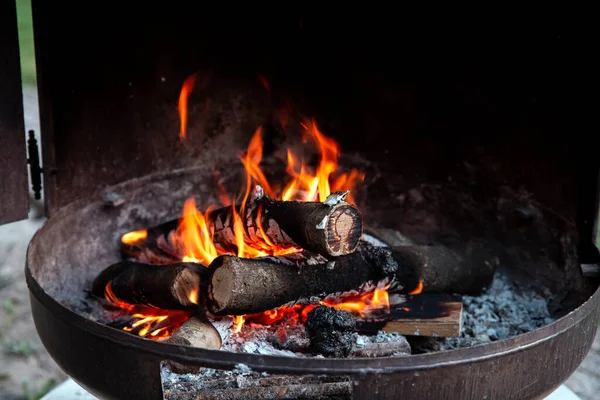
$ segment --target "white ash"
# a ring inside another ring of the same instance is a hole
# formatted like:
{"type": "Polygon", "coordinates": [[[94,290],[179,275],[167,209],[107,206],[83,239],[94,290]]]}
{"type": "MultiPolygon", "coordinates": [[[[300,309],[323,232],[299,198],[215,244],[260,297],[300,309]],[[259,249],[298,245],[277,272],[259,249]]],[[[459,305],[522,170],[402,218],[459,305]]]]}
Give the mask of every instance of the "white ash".
{"type": "Polygon", "coordinates": [[[358,334],[356,341],[356,348],[360,349],[365,347],[366,345],[374,343],[382,343],[399,342],[407,340],[403,335],[395,332],[389,332],[379,331],[376,335],[370,336],[358,334]]]}
{"type": "Polygon", "coordinates": [[[472,346],[504,339],[535,330],[554,321],[549,312],[547,300],[530,289],[520,288],[503,272],[497,271],[489,288],[481,296],[463,296],[462,328],[459,338],[433,338],[418,346],[418,351],[431,352],[472,346]]]}
{"type": "Polygon", "coordinates": [[[221,337],[222,343],[224,343],[228,341],[231,334],[231,330],[234,322],[233,318],[229,317],[224,317],[218,320],[209,319],[221,337]]]}

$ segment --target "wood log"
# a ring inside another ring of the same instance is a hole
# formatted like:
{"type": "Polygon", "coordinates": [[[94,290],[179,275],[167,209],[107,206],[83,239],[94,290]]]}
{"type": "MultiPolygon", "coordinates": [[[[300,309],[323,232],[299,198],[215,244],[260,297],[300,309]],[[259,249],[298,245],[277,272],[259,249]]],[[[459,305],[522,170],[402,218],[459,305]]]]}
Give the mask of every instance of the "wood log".
{"type": "MultiPolygon", "coordinates": [[[[356,207],[344,201],[347,193],[334,193],[324,202],[277,201],[264,196],[262,188],[257,186],[247,201],[245,207],[236,207],[235,212],[242,217],[247,244],[257,244],[257,248],[268,248],[276,245],[281,248],[298,247],[331,259],[354,252],[359,243],[362,232],[362,216],[356,207]]],[[[173,240],[172,234],[176,234],[182,218],[152,228],[147,231],[147,237],[133,243],[123,243],[122,250],[126,257],[137,259],[154,255],[159,260],[170,257],[181,259],[185,255],[173,240]]],[[[222,253],[237,253],[237,244],[234,233],[234,208],[227,206],[208,212],[206,216],[208,227],[216,247],[222,253]]]]}
{"type": "Polygon", "coordinates": [[[282,257],[269,257],[248,259],[225,255],[218,257],[211,265],[214,271],[208,293],[207,304],[209,311],[215,315],[239,315],[252,314],[274,309],[287,304],[312,304],[329,297],[338,297],[346,293],[362,293],[372,290],[378,283],[391,281],[394,277],[397,265],[387,250],[362,244],[357,251],[328,264],[304,265],[300,267],[294,262],[282,257]]]}
{"type": "Polygon", "coordinates": [[[474,295],[480,294],[484,289],[490,285],[496,268],[499,264],[499,252],[494,243],[484,240],[474,240],[446,246],[438,245],[415,245],[397,246],[390,249],[394,260],[398,263],[398,273],[395,282],[390,290],[408,294],[421,291],[429,293],[454,293],[474,295]]]}
{"type": "Polygon", "coordinates": [[[323,299],[354,293],[363,293],[388,284],[390,292],[409,294],[421,291],[425,292],[472,293],[481,291],[491,281],[498,260],[482,242],[467,243],[456,248],[437,246],[402,246],[392,249],[374,246],[362,241],[356,252],[342,257],[329,264],[305,265],[301,267],[284,258],[267,258],[245,259],[228,256],[222,256],[216,259],[211,266],[215,271],[211,281],[207,303],[210,311],[216,315],[238,315],[258,313],[292,303],[313,304],[323,299]]]}
{"type": "Polygon", "coordinates": [[[104,297],[106,287],[110,283],[110,290],[118,299],[131,304],[138,304],[170,310],[182,310],[198,308],[204,301],[203,295],[207,292],[203,286],[207,285],[211,271],[204,266],[192,263],[181,263],[166,265],[155,265],[124,261],[110,266],[98,275],[92,285],[92,293],[99,297],[104,297]]]}
{"type": "Polygon", "coordinates": [[[381,330],[388,332],[393,332],[409,336],[459,337],[462,325],[462,296],[438,293],[425,293],[415,296],[409,296],[398,301],[394,302],[390,299],[391,306],[389,312],[383,312],[364,318],[357,318],[356,323],[356,330],[361,333],[375,333],[381,330]]]}
{"type": "MultiPolygon", "coordinates": [[[[213,350],[219,350],[222,345],[222,339],[218,331],[204,315],[200,314],[196,314],[191,317],[185,322],[181,326],[165,343],[194,347],[213,350]]],[[[171,370],[179,374],[196,373],[200,372],[200,367],[185,365],[171,361],[167,361],[171,370]]]]}

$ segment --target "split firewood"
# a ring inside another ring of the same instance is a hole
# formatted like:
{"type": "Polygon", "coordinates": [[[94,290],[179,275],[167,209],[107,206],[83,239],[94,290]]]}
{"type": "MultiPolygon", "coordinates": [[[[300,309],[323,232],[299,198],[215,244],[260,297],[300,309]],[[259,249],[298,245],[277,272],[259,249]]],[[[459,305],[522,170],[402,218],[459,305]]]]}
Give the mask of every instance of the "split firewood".
{"type": "MultiPolygon", "coordinates": [[[[218,331],[208,319],[203,314],[198,314],[191,317],[185,322],[181,326],[165,343],[194,347],[213,350],[220,350],[222,343],[222,339],[218,331]]],[[[167,361],[171,370],[179,374],[192,373],[198,373],[201,367],[186,365],[171,361],[167,361]]]]}
{"type": "Polygon", "coordinates": [[[294,262],[282,257],[266,257],[250,259],[224,255],[214,260],[211,266],[214,270],[207,299],[207,308],[215,315],[239,315],[252,314],[274,309],[286,304],[312,304],[329,297],[337,297],[347,294],[364,293],[374,288],[374,284],[392,280],[396,272],[397,264],[391,257],[391,251],[363,244],[353,253],[327,264],[305,265],[299,266],[294,262]]]}
{"type": "Polygon", "coordinates": [[[208,277],[211,271],[202,265],[191,263],[181,263],[166,265],[155,265],[124,261],[110,266],[97,276],[92,285],[92,294],[103,298],[108,284],[110,284],[110,290],[119,300],[132,304],[138,304],[170,310],[181,310],[198,308],[204,301],[203,295],[207,290],[202,287],[208,285],[208,277]]]}
{"type": "Polygon", "coordinates": [[[390,310],[377,312],[365,318],[356,318],[356,328],[358,332],[374,334],[380,331],[393,332],[409,336],[459,337],[462,324],[462,297],[458,295],[453,295],[438,293],[426,293],[416,296],[403,296],[395,301],[390,297],[390,310]]]}
{"type": "MultiPolygon", "coordinates": [[[[356,207],[344,201],[347,193],[333,193],[323,202],[278,201],[264,196],[261,186],[257,186],[248,199],[244,207],[225,207],[210,211],[206,215],[207,225],[217,249],[225,253],[236,253],[237,243],[234,232],[235,214],[241,215],[246,238],[249,243],[271,246],[275,245],[282,248],[298,247],[310,252],[322,255],[329,259],[352,253],[358,245],[362,231],[362,216],[356,207]]],[[[158,260],[170,257],[180,259],[185,255],[184,250],[178,247],[174,237],[182,219],[178,219],[149,229],[145,238],[133,243],[124,243],[122,248],[125,256],[137,259],[157,254],[158,260]]]]}
{"type": "Polygon", "coordinates": [[[305,265],[300,267],[294,262],[282,257],[269,257],[250,259],[222,256],[214,260],[211,266],[215,271],[211,281],[207,302],[210,311],[216,315],[240,315],[257,313],[291,304],[313,304],[326,298],[339,297],[348,294],[361,294],[389,284],[389,291],[407,294],[421,292],[473,293],[479,291],[491,281],[498,260],[490,254],[483,243],[466,243],[460,249],[437,246],[403,246],[392,249],[374,246],[362,241],[356,251],[327,264],[305,265]]]}

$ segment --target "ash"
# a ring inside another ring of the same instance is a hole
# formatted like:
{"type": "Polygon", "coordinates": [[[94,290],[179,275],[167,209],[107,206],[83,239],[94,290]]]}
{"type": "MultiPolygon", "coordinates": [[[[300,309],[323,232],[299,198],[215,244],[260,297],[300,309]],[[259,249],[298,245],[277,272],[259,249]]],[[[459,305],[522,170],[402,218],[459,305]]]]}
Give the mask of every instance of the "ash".
{"type": "Polygon", "coordinates": [[[474,297],[468,296],[463,296],[462,328],[460,336],[456,338],[429,338],[415,349],[424,352],[432,352],[472,346],[497,341],[535,330],[554,321],[549,312],[547,300],[532,290],[518,287],[503,271],[497,271],[491,285],[482,295],[474,297]]]}

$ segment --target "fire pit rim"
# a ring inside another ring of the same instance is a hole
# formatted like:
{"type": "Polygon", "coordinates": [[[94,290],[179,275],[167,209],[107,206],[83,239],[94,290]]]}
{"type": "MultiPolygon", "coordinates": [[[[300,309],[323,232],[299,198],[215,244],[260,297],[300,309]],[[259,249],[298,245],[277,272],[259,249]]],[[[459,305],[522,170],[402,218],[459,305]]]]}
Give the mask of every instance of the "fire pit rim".
{"type": "Polygon", "coordinates": [[[132,335],[126,332],[92,321],[62,305],[43,290],[32,274],[27,259],[25,269],[26,281],[29,289],[33,296],[57,317],[65,323],[87,331],[91,334],[127,347],[153,354],[157,358],[179,362],[185,364],[206,366],[214,368],[227,369],[233,368],[238,364],[243,364],[257,371],[273,371],[291,373],[323,372],[345,374],[359,371],[363,373],[391,373],[409,370],[434,368],[440,365],[454,365],[485,360],[524,350],[547,341],[569,329],[584,319],[600,306],[600,286],[587,301],[566,315],[547,325],[533,331],[495,342],[470,347],[404,357],[385,357],[369,359],[302,358],[236,353],[219,350],[209,350],[159,342],[132,335]]]}

